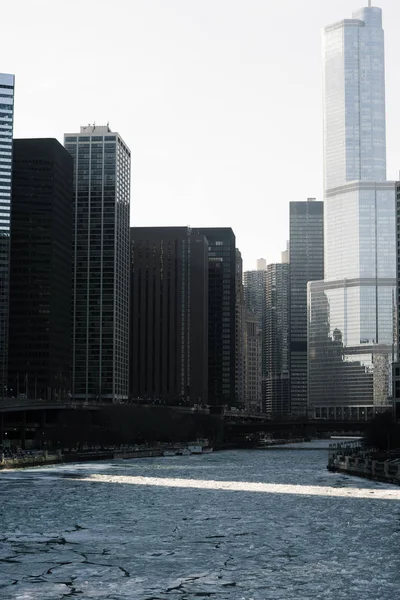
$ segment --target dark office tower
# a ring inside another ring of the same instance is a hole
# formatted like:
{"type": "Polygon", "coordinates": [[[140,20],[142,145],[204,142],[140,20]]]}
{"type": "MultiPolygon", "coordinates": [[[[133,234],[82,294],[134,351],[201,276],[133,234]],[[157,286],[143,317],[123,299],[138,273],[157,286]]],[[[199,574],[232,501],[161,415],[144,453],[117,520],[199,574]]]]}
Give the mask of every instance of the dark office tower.
{"type": "Polygon", "coordinates": [[[8,383],[11,395],[48,400],[69,398],[70,389],[71,326],[72,226],[73,190],[73,159],[56,139],[21,139],[14,141],[11,234],[9,372],[8,383]]]}
{"type": "Polygon", "coordinates": [[[307,411],[307,283],[309,282],[323,279],[324,267],[323,202],[310,199],[303,202],[290,202],[290,241],[289,245],[290,261],[290,372],[291,394],[291,413],[295,415],[304,415],[307,411]]]}
{"type": "Polygon", "coordinates": [[[10,257],[10,215],[11,193],[12,163],[12,148],[14,101],[14,76],[0,73],[0,195],[0,398],[4,397],[7,393],[8,343],[9,305],[9,279],[10,257]]]}
{"type": "Polygon", "coordinates": [[[245,387],[245,359],[244,355],[245,311],[244,297],[243,274],[243,263],[241,253],[237,248],[236,250],[236,386],[235,401],[236,405],[244,405],[245,387]]]}
{"type": "Polygon", "coordinates": [[[232,405],[235,401],[236,367],[236,247],[235,236],[231,228],[200,228],[193,230],[198,234],[203,235],[208,239],[209,255],[209,394],[209,404],[214,405],[232,405]]]}
{"type": "Polygon", "coordinates": [[[75,168],[74,183],[73,282],[73,350],[72,393],[74,398],[87,401],[117,402],[128,398],[129,302],[129,218],[130,196],[130,151],[118,133],[113,133],[108,126],[82,126],[79,133],[65,134],[65,147],[73,155],[75,168]]]}
{"type": "Polygon", "coordinates": [[[258,335],[261,346],[261,371],[262,393],[262,401],[261,405],[265,410],[266,402],[267,361],[266,316],[266,283],[267,279],[266,262],[263,258],[257,261],[258,270],[246,271],[244,275],[245,305],[247,313],[254,315],[258,326],[258,335]]]}
{"type": "Polygon", "coordinates": [[[131,294],[130,327],[130,396],[162,400],[171,404],[184,401],[191,404],[206,404],[208,392],[208,243],[204,235],[197,235],[186,227],[133,227],[131,231],[131,294]]]}
{"type": "Polygon", "coordinates": [[[266,363],[267,370],[266,387],[266,402],[265,411],[270,414],[277,415],[284,415],[290,412],[290,383],[289,370],[290,366],[289,341],[289,264],[271,264],[267,266],[266,277],[266,363]]]}

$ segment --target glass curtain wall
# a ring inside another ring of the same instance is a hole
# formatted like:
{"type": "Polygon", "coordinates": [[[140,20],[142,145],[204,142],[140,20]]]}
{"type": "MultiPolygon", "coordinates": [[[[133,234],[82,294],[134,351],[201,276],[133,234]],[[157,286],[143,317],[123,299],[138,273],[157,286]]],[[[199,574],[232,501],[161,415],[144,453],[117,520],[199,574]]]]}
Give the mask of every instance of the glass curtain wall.
{"type": "Polygon", "coordinates": [[[14,105],[14,75],[0,74],[0,397],[4,399],[8,394],[7,385],[9,313],[9,279],[10,257],[10,215],[11,211],[12,157],[13,121],[14,105]]]}

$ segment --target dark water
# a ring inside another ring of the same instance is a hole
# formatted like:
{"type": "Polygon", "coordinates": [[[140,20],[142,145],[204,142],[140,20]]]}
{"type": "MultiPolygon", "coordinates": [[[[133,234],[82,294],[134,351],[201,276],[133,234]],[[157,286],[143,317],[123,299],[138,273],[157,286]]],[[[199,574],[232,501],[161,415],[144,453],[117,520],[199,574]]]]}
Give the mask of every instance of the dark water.
{"type": "Polygon", "coordinates": [[[316,600],[397,600],[400,596],[400,488],[330,473],[326,470],[327,450],[319,449],[321,442],[304,445],[265,451],[234,451],[202,456],[177,457],[62,466],[0,473],[0,599],[25,600],[89,599],[176,600],[207,598],[218,600],[316,600]]]}

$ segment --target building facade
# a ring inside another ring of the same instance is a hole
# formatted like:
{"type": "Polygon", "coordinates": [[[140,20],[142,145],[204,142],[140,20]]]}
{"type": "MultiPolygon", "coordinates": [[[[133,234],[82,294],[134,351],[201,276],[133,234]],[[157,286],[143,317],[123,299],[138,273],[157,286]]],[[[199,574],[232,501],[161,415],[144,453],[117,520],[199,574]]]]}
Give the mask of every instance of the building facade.
{"type": "Polygon", "coordinates": [[[303,415],[307,413],[307,286],[308,282],[323,279],[324,273],[324,240],[323,217],[323,202],[318,202],[312,199],[302,202],[290,202],[290,256],[289,260],[290,264],[290,387],[291,407],[290,411],[292,415],[303,415]]]}
{"type": "Polygon", "coordinates": [[[70,370],[72,330],[71,308],[72,290],[72,222],[73,200],[73,161],[70,155],[56,139],[16,139],[13,146],[13,174],[11,236],[9,372],[8,383],[10,395],[50,401],[68,399],[70,394],[70,370]]]}
{"type": "Polygon", "coordinates": [[[244,344],[245,322],[245,304],[244,297],[243,274],[243,263],[241,253],[238,248],[236,251],[236,380],[235,403],[238,406],[244,406],[245,400],[245,365],[244,344]]]}
{"type": "Polygon", "coordinates": [[[266,330],[265,334],[266,342],[266,395],[264,411],[272,415],[287,415],[290,411],[290,358],[289,325],[289,276],[290,268],[288,264],[279,264],[268,264],[266,274],[266,315],[265,320],[266,330]]]}
{"type": "Polygon", "coordinates": [[[231,405],[235,404],[236,388],[236,250],[235,235],[231,228],[198,228],[193,231],[205,236],[208,241],[209,253],[209,310],[208,314],[209,322],[208,352],[209,366],[209,383],[208,400],[211,405],[231,405]]]}
{"type": "Polygon", "coordinates": [[[204,235],[197,235],[186,227],[132,227],[131,232],[130,372],[130,395],[134,398],[146,398],[150,401],[160,401],[171,404],[208,404],[208,243],[204,235]]]}
{"type": "Polygon", "coordinates": [[[349,413],[365,415],[370,407],[386,406],[392,394],[391,365],[395,354],[394,329],[396,266],[395,206],[395,183],[386,181],[385,69],[384,64],[384,38],[381,9],[369,6],[354,13],[354,17],[325,28],[324,111],[324,158],[325,182],[324,226],[325,230],[324,285],[318,282],[309,286],[309,409],[315,414],[328,411],[331,415],[349,413]],[[345,377],[346,387],[333,395],[329,388],[333,366],[326,361],[333,344],[340,344],[341,361],[347,374],[354,367],[355,377],[345,377]],[[318,304],[322,306],[328,323],[322,339],[312,315],[322,315],[318,304]],[[319,338],[317,346],[312,340],[319,338]]]}
{"type": "Polygon", "coordinates": [[[11,195],[12,183],[12,155],[13,133],[14,97],[15,80],[13,75],[0,73],[0,179],[0,398],[7,396],[8,351],[9,328],[9,283],[10,261],[11,195]]]}
{"type": "Polygon", "coordinates": [[[265,259],[259,259],[263,262],[257,261],[258,270],[246,271],[244,274],[245,308],[248,316],[252,314],[256,319],[261,338],[261,368],[262,406],[265,410],[266,402],[267,376],[268,375],[267,358],[266,318],[266,296],[267,274],[267,267],[265,259]]]}
{"type": "Polygon", "coordinates": [[[397,309],[395,316],[395,333],[397,353],[397,362],[393,362],[393,391],[394,413],[396,419],[400,421],[400,364],[399,360],[400,354],[400,183],[398,183],[396,187],[396,227],[397,249],[396,263],[397,273],[396,295],[397,309]]]}
{"type": "Polygon", "coordinates": [[[258,318],[253,312],[245,311],[244,320],[244,363],[245,367],[244,374],[244,403],[245,409],[249,412],[262,412],[262,336],[258,318]]]}
{"type": "Polygon", "coordinates": [[[130,151],[120,135],[111,131],[109,126],[90,126],[81,127],[79,133],[65,134],[65,146],[74,159],[73,301],[73,345],[72,394],[75,400],[117,402],[128,399],[129,369],[129,220],[130,198],[130,151]]]}

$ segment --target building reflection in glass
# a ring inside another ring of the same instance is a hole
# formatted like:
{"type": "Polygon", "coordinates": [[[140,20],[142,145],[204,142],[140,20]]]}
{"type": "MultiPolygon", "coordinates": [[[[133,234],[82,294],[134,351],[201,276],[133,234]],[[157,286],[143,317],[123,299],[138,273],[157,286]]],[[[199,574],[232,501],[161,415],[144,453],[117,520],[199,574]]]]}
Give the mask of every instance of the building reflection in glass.
{"type": "Polygon", "coordinates": [[[395,304],[395,288],[391,279],[381,280],[378,284],[372,280],[346,280],[330,282],[311,282],[308,286],[308,367],[309,397],[309,415],[317,418],[344,419],[371,418],[376,411],[385,407],[391,394],[391,364],[395,354],[393,329],[383,329],[381,338],[377,330],[371,335],[375,324],[387,320],[394,324],[395,304]],[[370,315],[379,313],[380,319],[373,318],[365,328],[360,327],[359,297],[369,302],[370,315]],[[389,296],[392,302],[386,301],[389,296]]]}

